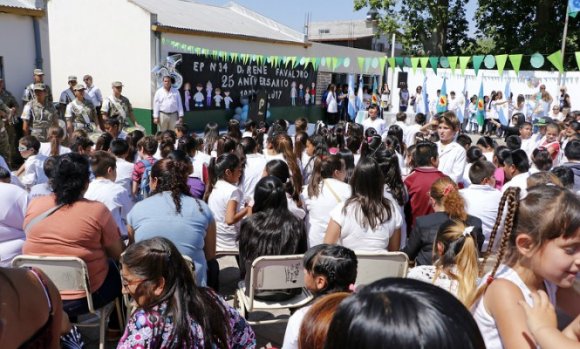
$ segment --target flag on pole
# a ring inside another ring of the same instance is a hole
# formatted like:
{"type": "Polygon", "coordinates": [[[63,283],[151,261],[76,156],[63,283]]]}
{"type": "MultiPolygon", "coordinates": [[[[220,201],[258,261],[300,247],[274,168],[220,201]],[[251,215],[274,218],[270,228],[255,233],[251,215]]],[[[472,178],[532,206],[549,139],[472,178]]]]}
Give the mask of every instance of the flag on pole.
{"type": "Polygon", "coordinates": [[[569,0],[568,5],[568,15],[573,18],[575,18],[578,13],[579,11],[580,13],[580,1],[576,0],[569,0]]]}
{"type": "Polygon", "coordinates": [[[507,80],[504,91],[504,98],[509,101],[511,92],[510,84],[510,80],[507,80]]]}
{"type": "Polygon", "coordinates": [[[467,93],[467,86],[466,77],[464,77],[464,86],[462,92],[462,98],[457,109],[457,116],[461,124],[463,123],[464,119],[466,102],[468,100],[467,93]]]}
{"type": "Polygon", "coordinates": [[[364,109],[364,105],[363,100],[364,100],[363,87],[363,77],[361,73],[359,76],[359,80],[357,96],[356,102],[357,112],[362,109],[364,109]]]}
{"type": "Polygon", "coordinates": [[[483,82],[481,82],[478,98],[477,103],[477,114],[476,116],[478,125],[482,127],[485,119],[485,106],[484,97],[483,86],[483,82]]]}
{"type": "Polygon", "coordinates": [[[429,114],[429,102],[427,92],[427,88],[426,84],[427,78],[425,75],[422,88],[422,100],[424,104],[424,113],[428,118],[429,114]]]}
{"type": "Polygon", "coordinates": [[[348,113],[350,117],[351,120],[355,120],[354,119],[356,115],[357,108],[356,107],[356,98],[354,90],[355,89],[354,80],[354,74],[349,74],[348,83],[348,113]]]}
{"type": "Polygon", "coordinates": [[[448,104],[447,100],[446,83],[446,78],[444,78],[436,108],[437,113],[443,113],[447,111],[448,104]]]}
{"type": "Polygon", "coordinates": [[[373,104],[377,105],[378,103],[379,98],[378,93],[378,87],[376,75],[373,79],[372,95],[371,100],[371,104],[373,104]]]}

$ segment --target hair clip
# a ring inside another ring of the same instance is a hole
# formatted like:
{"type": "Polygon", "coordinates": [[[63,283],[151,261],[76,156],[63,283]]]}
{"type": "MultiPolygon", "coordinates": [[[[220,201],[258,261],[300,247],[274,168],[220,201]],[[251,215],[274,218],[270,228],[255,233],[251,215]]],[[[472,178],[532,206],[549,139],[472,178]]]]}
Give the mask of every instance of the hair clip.
{"type": "Polygon", "coordinates": [[[348,286],[348,290],[353,293],[356,292],[356,287],[354,283],[353,283],[348,286]]]}
{"type": "Polygon", "coordinates": [[[462,234],[464,238],[465,237],[470,236],[472,232],[475,227],[473,226],[469,226],[465,228],[462,234]]]}
{"type": "Polygon", "coordinates": [[[487,277],[486,284],[489,285],[494,281],[494,276],[491,275],[491,274],[487,277]]]}
{"type": "Polygon", "coordinates": [[[445,188],[443,192],[443,196],[447,196],[449,193],[455,189],[453,185],[451,183],[449,184],[445,187],[445,188]]]}
{"type": "Polygon", "coordinates": [[[328,149],[329,153],[332,155],[336,155],[339,151],[339,149],[335,147],[332,147],[328,149]]]}

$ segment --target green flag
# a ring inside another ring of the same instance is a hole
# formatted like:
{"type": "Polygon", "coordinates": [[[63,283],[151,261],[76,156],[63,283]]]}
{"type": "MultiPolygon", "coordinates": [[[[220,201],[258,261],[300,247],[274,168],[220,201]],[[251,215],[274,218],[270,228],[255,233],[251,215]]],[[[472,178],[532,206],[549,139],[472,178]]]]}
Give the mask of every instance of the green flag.
{"type": "Polygon", "coordinates": [[[439,59],[438,57],[429,57],[429,62],[435,74],[437,74],[438,63],[439,59]]]}
{"type": "Polygon", "coordinates": [[[388,59],[389,65],[394,72],[396,66],[395,63],[395,58],[393,57],[389,57],[388,59]]]}
{"type": "Polygon", "coordinates": [[[471,57],[469,56],[463,56],[459,57],[459,68],[461,68],[461,76],[465,75],[465,69],[467,68],[467,64],[471,59],[471,57]]]}
{"type": "Polygon", "coordinates": [[[418,60],[420,60],[420,64],[424,75],[426,73],[426,69],[429,59],[428,57],[422,57],[418,60]]]}
{"type": "Polygon", "coordinates": [[[559,72],[563,72],[564,71],[562,55],[561,56],[561,51],[558,50],[547,57],[547,58],[556,68],[559,72]]]}
{"type": "Polygon", "coordinates": [[[411,57],[411,61],[412,71],[414,75],[415,73],[419,63],[419,58],[417,57],[411,57]]]}
{"type": "Polygon", "coordinates": [[[479,69],[484,59],[484,56],[482,55],[476,55],[472,57],[473,59],[473,66],[476,76],[477,76],[479,69]]]}
{"type": "Polygon", "coordinates": [[[575,52],[575,56],[578,67],[580,70],[580,50],[579,52],[575,52]]]}
{"type": "Polygon", "coordinates": [[[455,70],[457,66],[458,58],[457,56],[450,56],[452,57],[447,57],[451,71],[453,75],[455,74],[455,70]]]}
{"type": "Polygon", "coordinates": [[[508,56],[507,54],[503,54],[501,55],[497,55],[495,56],[497,68],[498,70],[498,74],[501,76],[503,72],[504,68],[508,58],[508,56]]]}
{"type": "Polygon", "coordinates": [[[517,76],[519,73],[521,63],[523,56],[523,54],[511,54],[513,55],[509,55],[509,59],[516,74],[517,76]]]}

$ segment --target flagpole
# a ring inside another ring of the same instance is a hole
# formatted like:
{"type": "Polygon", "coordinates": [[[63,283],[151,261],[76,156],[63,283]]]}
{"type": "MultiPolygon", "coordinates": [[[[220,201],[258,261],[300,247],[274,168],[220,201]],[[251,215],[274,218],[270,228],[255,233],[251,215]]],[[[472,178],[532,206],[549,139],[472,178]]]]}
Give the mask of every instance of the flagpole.
{"type": "MultiPolygon", "coordinates": [[[[395,86],[394,87],[395,76],[395,69],[391,68],[392,75],[391,78],[391,82],[390,86],[391,92],[389,96],[389,104],[393,109],[392,102],[395,86]]],[[[394,33],[392,34],[391,53],[391,58],[394,59],[395,53],[395,38],[396,34],[394,33]]]]}
{"type": "MultiPolygon", "coordinates": [[[[569,15],[569,1],[567,1],[567,3],[565,15],[565,20],[563,32],[562,43],[561,50],[561,54],[563,62],[565,62],[565,55],[564,57],[565,51],[566,41],[568,25],[569,15]]],[[[558,76],[558,81],[559,87],[562,86],[562,73],[560,72],[558,76]]]]}

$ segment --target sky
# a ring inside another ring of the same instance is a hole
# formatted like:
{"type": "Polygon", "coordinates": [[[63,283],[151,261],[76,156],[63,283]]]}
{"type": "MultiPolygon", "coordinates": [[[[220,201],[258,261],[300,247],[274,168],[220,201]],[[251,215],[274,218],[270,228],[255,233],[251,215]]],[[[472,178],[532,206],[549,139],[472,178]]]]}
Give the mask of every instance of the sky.
{"type": "MultiPolygon", "coordinates": [[[[362,19],[366,18],[367,9],[354,12],[354,0],[336,0],[332,1],[312,0],[235,0],[235,2],[250,9],[302,33],[304,28],[305,16],[307,12],[311,12],[311,21],[324,21],[341,20],[362,19]]],[[[468,21],[473,22],[472,18],[477,1],[475,0],[469,0],[467,7],[467,13],[468,21]]],[[[228,0],[197,0],[197,2],[215,5],[223,5],[229,2],[228,0]]],[[[470,25],[470,34],[474,33],[475,29],[473,24],[470,25]]]]}

